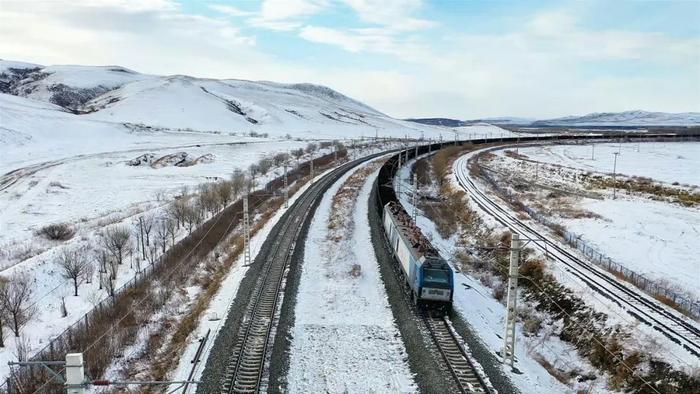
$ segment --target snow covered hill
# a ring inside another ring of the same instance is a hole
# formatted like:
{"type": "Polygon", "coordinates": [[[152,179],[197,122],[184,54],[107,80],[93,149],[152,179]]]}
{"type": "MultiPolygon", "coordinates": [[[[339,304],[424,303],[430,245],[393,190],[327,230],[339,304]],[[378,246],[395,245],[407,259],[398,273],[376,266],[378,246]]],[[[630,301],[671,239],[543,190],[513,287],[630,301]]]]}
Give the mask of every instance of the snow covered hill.
{"type": "Polygon", "coordinates": [[[530,124],[533,126],[677,126],[696,125],[700,124],[700,112],[674,113],[652,112],[638,110],[615,113],[593,113],[582,116],[573,116],[544,120],[539,120],[530,124]]]}
{"type": "Polygon", "coordinates": [[[466,120],[459,120],[443,118],[407,119],[412,122],[441,126],[454,127],[485,123],[498,126],[503,125],[542,127],[553,126],[567,126],[571,127],[584,126],[628,127],[641,126],[693,126],[700,125],[700,112],[674,113],[652,112],[637,110],[615,113],[593,113],[581,116],[570,116],[558,118],[539,120],[530,118],[510,117],[496,117],[466,120]]]}
{"type": "Polygon", "coordinates": [[[0,92],[56,105],[82,119],[143,125],[152,128],[200,131],[263,133],[280,137],[290,133],[293,137],[312,138],[357,138],[363,136],[402,136],[422,132],[429,136],[437,137],[441,131],[433,127],[395,119],[326,87],[312,84],[285,84],[261,81],[203,79],[180,75],[168,76],[145,75],[119,66],[42,66],[34,64],[0,60],[0,92]]]}

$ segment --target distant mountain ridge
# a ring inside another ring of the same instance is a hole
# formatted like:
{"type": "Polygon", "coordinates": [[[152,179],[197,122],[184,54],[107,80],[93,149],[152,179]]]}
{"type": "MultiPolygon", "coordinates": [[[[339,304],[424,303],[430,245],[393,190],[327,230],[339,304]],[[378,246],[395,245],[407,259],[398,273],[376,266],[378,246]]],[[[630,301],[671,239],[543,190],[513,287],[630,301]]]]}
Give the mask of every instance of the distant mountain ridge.
{"type": "Polygon", "coordinates": [[[531,123],[531,126],[683,126],[696,125],[700,124],[700,112],[675,113],[653,112],[638,110],[631,110],[633,111],[597,113],[593,113],[582,116],[573,116],[544,120],[539,120],[531,123]]]}
{"type": "Polygon", "coordinates": [[[495,125],[512,125],[537,127],[566,126],[573,127],[596,126],[686,126],[700,125],[700,112],[670,113],[634,110],[630,111],[599,113],[593,113],[581,116],[570,116],[558,118],[540,120],[514,117],[502,117],[462,120],[443,118],[405,119],[412,122],[449,127],[458,127],[480,123],[487,123],[495,125]]]}

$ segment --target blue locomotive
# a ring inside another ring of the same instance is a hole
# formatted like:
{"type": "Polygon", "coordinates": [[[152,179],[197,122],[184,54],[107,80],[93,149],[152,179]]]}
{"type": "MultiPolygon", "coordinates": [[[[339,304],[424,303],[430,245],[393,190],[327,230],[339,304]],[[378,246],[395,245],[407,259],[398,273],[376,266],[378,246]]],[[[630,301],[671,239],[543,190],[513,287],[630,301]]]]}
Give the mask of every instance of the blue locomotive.
{"type": "Polygon", "coordinates": [[[451,310],[453,295],[453,271],[449,265],[425,237],[401,205],[393,200],[384,206],[383,225],[393,253],[399,262],[406,286],[411,290],[413,302],[420,308],[432,309],[447,312],[451,310]]]}

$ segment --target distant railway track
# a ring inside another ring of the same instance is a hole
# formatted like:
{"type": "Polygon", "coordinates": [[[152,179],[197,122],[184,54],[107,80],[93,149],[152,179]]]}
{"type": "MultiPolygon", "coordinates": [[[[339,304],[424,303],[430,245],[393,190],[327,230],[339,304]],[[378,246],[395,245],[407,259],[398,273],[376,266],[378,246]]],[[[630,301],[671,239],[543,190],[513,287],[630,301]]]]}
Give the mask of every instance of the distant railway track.
{"type": "Polygon", "coordinates": [[[445,317],[436,317],[425,314],[423,320],[428,328],[435,343],[444,360],[448,366],[453,377],[458,386],[463,393],[489,393],[487,386],[477,371],[470,358],[463,346],[461,338],[455,333],[445,317]]]}
{"type": "Polygon", "coordinates": [[[265,371],[271,347],[271,340],[275,332],[276,318],[284,293],[284,286],[287,272],[303,225],[308,220],[316,201],[322,197],[325,191],[345,173],[354,167],[386,153],[382,152],[364,157],[342,165],[312,184],[291,206],[281,220],[281,236],[264,254],[263,267],[254,287],[251,298],[246,307],[243,319],[236,335],[235,343],[228,360],[221,384],[221,393],[258,393],[265,390],[265,371]]]}
{"type": "MultiPolygon", "coordinates": [[[[679,313],[661,304],[632,286],[622,282],[608,273],[570,252],[563,247],[512,214],[484,193],[471,179],[468,172],[466,155],[455,161],[453,169],[458,182],[476,204],[484,211],[492,216],[501,224],[531,239],[542,239],[546,245],[547,253],[556,261],[564,265],[569,272],[587,285],[593,290],[623,309],[635,319],[651,327],[696,357],[700,358],[700,329],[689,319],[679,313]]],[[[541,243],[534,243],[535,247],[542,248],[541,243]]]]}

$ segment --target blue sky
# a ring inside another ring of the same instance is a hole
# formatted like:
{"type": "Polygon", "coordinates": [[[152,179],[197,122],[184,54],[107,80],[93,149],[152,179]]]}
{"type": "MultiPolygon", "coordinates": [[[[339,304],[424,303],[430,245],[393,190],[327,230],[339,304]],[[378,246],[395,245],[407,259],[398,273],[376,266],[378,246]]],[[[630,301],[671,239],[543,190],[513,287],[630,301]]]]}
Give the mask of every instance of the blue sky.
{"type": "Polygon", "coordinates": [[[505,115],[541,118],[593,112],[639,109],[673,112],[700,111],[700,1],[455,1],[391,0],[266,0],[262,1],[188,0],[148,0],[24,1],[4,0],[0,12],[0,36],[11,38],[0,40],[0,58],[29,61],[45,64],[119,64],[145,73],[317,83],[325,84],[395,117],[445,116],[461,119],[505,115]]]}

